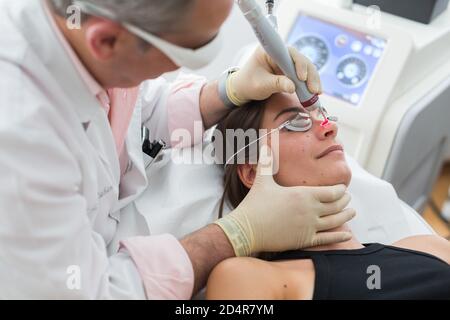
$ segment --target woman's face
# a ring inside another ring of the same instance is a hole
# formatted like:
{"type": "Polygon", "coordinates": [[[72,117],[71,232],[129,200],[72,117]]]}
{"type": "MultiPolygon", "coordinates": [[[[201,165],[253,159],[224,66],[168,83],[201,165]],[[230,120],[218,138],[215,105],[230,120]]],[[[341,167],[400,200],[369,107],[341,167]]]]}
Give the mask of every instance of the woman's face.
{"type": "MultiPolygon", "coordinates": [[[[306,132],[292,132],[285,129],[281,130],[279,136],[279,158],[275,156],[279,163],[279,172],[273,177],[279,185],[288,187],[293,186],[327,186],[341,184],[349,185],[351,178],[351,172],[345,159],[343,148],[336,140],[338,129],[336,123],[331,122],[325,127],[320,126],[324,118],[320,117],[318,112],[314,112],[312,120],[313,124],[312,128],[306,132]]],[[[276,94],[270,98],[266,105],[261,127],[263,129],[273,129],[296,116],[300,110],[297,108],[301,105],[296,95],[283,94],[276,94]]]]}

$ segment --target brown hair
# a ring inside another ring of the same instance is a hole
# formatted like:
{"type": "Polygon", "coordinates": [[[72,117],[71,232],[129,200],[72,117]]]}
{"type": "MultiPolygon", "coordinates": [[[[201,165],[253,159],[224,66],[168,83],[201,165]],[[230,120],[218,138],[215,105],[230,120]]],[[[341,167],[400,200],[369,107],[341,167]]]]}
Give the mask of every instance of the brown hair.
{"type": "MultiPolygon", "coordinates": [[[[259,133],[265,109],[266,101],[257,101],[251,102],[241,107],[237,108],[232,111],[220,122],[215,130],[223,137],[222,141],[224,145],[215,148],[222,147],[222,150],[226,150],[227,146],[232,146],[235,148],[233,141],[226,141],[227,136],[226,131],[229,130],[236,130],[241,129],[245,131],[252,129],[259,133]]],[[[223,216],[224,205],[226,200],[234,209],[241,203],[250,190],[243,184],[239,177],[237,172],[238,164],[233,162],[225,166],[224,183],[224,192],[221,201],[219,211],[219,218],[223,216]]],[[[241,152],[245,155],[245,159],[247,160],[250,153],[247,148],[241,152]]],[[[227,152],[222,152],[223,156],[221,160],[224,165],[228,159],[226,159],[227,152]]],[[[233,154],[238,150],[232,150],[233,154]]]]}
{"type": "MultiPolygon", "coordinates": [[[[234,130],[241,129],[245,130],[254,129],[257,133],[261,127],[263,117],[266,107],[267,100],[263,101],[255,101],[236,109],[231,112],[220,122],[215,130],[220,133],[224,137],[228,137],[225,130],[230,129],[234,130]]],[[[247,195],[249,190],[241,181],[237,172],[238,164],[234,163],[231,163],[225,167],[224,182],[224,190],[221,201],[219,211],[219,218],[223,217],[223,213],[225,201],[227,201],[233,209],[239,205],[247,195]]],[[[253,256],[263,260],[270,261],[279,253],[276,252],[260,252],[253,256]]],[[[215,147],[222,147],[224,151],[227,146],[233,145],[233,141],[227,141],[223,138],[223,145],[215,147]]],[[[245,154],[245,160],[248,161],[248,156],[250,153],[246,147],[245,154]]],[[[221,163],[227,163],[226,155],[224,155],[221,163]]],[[[237,151],[233,149],[233,153],[237,151]]],[[[226,154],[226,152],[221,153],[226,154]]]]}

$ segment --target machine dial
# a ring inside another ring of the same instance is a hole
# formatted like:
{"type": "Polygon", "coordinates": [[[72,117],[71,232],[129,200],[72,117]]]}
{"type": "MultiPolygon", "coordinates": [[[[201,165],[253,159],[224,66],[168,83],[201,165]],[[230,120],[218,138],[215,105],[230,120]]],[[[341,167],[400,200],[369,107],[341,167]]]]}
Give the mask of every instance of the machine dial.
{"type": "Polygon", "coordinates": [[[364,81],[367,75],[367,67],[364,61],[359,58],[355,56],[351,56],[343,59],[339,64],[337,68],[336,76],[340,82],[347,86],[355,87],[361,85],[364,81]]]}
{"type": "Polygon", "coordinates": [[[327,62],[329,58],[330,52],[329,54],[329,49],[325,41],[318,37],[313,35],[309,35],[311,36],[306,36],[302,37],[295,42],[294,46],[298,51],[311,60],[319,71],[322,69],[327,62]]]}

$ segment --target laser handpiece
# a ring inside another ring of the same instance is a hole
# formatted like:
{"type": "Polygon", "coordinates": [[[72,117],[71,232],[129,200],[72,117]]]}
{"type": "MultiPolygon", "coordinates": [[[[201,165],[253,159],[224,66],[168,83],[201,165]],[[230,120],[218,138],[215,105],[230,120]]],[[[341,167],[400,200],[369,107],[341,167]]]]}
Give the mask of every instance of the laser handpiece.
{"type": "MultiPolygon", "coordinates": [[[[272,23],[267,19],[259,5],[253,0],[236,0],[238,5],[246,18],[252,27],[259,41],[266,52],[276,63],[287,77],[293,81],[296,87],[296,93],[303,107],[309,112],[311,112],[318,108],[322,108],[318,95],[310,93],[306,85],[306,83],[298,79],[294,63],[285,44],[272,23]]],[[[268,7],[271,11],[273,7],[273,1],[268,2],[268,7]]],[[[273,21],[275,16],[271,15],[273,21]]]]}

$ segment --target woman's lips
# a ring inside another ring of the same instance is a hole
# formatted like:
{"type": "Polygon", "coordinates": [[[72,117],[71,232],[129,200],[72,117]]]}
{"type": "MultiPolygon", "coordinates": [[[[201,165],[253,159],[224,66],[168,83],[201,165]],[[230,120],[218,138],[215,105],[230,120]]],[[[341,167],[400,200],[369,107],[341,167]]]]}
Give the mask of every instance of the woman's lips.
{"type": "Polygon", "coordinates": [[[344,150],[342,145],[334,145],[328,148],[320,154],[319,155],[317,158],[318,159],[322,158],[335,151],[339,151],[343,152],[344,150]]]}

